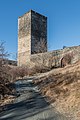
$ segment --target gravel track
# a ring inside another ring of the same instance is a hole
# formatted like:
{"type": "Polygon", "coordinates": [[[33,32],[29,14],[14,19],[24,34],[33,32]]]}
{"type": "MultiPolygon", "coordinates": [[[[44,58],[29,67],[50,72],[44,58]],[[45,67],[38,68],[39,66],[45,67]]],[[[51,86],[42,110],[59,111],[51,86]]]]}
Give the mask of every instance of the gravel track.
{"type": "Polygon", "coordinates": [[[33,85],[35,84],[32,84],[33,77],[30,77],[24,80],[19,80],[15,83],[17,92],[19,96],[16,98],[13,104],[8,105],[6,110],[0,113],[0,120],[69,120],[71,119],[67,118],[59,113],[59,112],[56,111],[55,108],[54,108],[47,102],[45,97],[40,94],[37,88],[38,87],[33,85]]]}

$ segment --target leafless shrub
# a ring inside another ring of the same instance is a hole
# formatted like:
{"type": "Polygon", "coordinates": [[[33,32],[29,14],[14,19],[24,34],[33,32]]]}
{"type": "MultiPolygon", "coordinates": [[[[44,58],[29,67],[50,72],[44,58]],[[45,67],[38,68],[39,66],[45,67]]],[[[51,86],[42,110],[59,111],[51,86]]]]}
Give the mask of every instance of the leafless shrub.
{"type": "Polygon", "coordinates": [[[22,66],[18,67],[14,67],[10,70],[11,76],[12,77],[11,80],[15,81],[16,79],[23,78],[23,77],[28,75],[29,74],[28,67],[22,66]]]}
{"type": "Polygon", "coordinates": [[[18,76],[18,71],[17,67],[12,67],[14,68],[11,68],[9,72],[10,72],[11,77],[11,81],[15,81],[18,76]]]}
{"type": "Polygon", "coordinates": [[[46,72],[50,70],[51,69],[47,67],[42,65],[36,65],[33,67],[28,69],[27,72],[28,70],[28,75],[33,75],[37,73],[42,73],[46,72]]]}
{"type": "Polygon", "coordinates": [[[11,93],[12,88],[11,90],[10,87],[7,85],[10,84],[11,76],[9,72],[10,68],[9,66],[5,64],[6,58],[7,55],[8,57],[8,53],[5,51],[4,42],[1,42],[0,45],[0,96],[4,96],[1,98],[4,98],[5,94],[7,94],[11,93]]]}
{"type": "Polygon", "coordinates": [[[46,72],[50,70],[51,69],[43,65],[39,65],[41,66],[35,66],[36,70],[36,72],[42,73],[46,72]]]}
{"type": "Polygon", "coordinates": [[[16,79],[20,77],[21,78],[23,79],[23,77],[28,76],[34,75],[34,74],[38,73],[42,73],[46,72],[50,70],[49,68],[41,65],[34,65],[36,66],[32,67],[31,68],[26,66],[14,67],[10,70],[11,78],[11,80],[15,81],[16,79]]]}
{"type": "Polygon", "coordinates": [[[11,74],[9,72],[10,68],[9,67],[5,65],[5,66],[0,67],[0,93],[4,98],[5,94],[7,94],[11,93],[12,88],[11,90],[10,87],[7,85],[9,85],[11,81],[10,82],[11,78],[11,74]]]}
{"type": "Polygon", "coordinates": [[[28,75],[28,68],[23,66],[21,67],[19,67],[17,68],[18,72],[18,76],[22,78],[23,78],[23,77],[28,75]]]}

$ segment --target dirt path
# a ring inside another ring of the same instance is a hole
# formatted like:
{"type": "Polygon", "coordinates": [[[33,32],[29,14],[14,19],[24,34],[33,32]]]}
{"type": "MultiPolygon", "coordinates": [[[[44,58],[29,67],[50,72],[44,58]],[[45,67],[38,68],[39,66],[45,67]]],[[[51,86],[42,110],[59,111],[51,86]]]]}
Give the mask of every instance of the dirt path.
{"type": "Polygon", "coordinates": [[[47,102],[46,103],[45,97],[41,96],[41,95],[38,90],[36,85],[35,87],[32,83],[33,77],[31,79],[30,77],[26,79],[21,81],[22,80],[17,81],[16,84],[17,91],[19,95],[19,97],[17,97],[13,104],[8,105],[6,110],[0,113],[0,120],[69,120],[69,118],[67,118],[59,113],[47,102]]]}

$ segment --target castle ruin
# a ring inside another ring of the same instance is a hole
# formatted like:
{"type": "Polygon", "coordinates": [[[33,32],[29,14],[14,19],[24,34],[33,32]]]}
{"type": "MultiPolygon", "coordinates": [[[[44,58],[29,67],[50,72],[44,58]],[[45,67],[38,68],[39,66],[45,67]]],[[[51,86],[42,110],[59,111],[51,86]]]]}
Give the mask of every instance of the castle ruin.
{"type": "Polygon", "coordinates": [[[22,16],[18,18],[18,66],[25,65],[30,61],[30,57],[32,53],[33,54],[47,52],[47,17],[44,16],[32,10],[30,10],[30,11],[26,13],[22,16]]]}
{"type": "Polygon", "coordinates": [[[65,66],[68,64],[72,64],[78,61],[79,59],[80,61],[80,46],[67,47],[63,49],[59,50],[51,51],[52,52],[47,52],[47,17],[44,16],[32,10],[30,10],[30,11],[26,13],[22,16],[18,18],[18,66],[27,65],[28,62],[29,64],[33,63],[37,65],[40,65],[45,66],[51,68],[65,66]]]}

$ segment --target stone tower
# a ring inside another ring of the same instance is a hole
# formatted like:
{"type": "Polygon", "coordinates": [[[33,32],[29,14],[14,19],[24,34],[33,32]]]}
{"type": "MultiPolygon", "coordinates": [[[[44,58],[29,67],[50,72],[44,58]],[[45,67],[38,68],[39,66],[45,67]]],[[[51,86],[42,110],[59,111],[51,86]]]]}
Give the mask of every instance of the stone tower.
{"type": "Polygon", "coordinates": [[[26,65],[26,63],[30,61],[30,57],[32,53],[33,54],[47,52],[47,17],[44,16],[40,14],[35,12],[36,11],[31,10],[30,11],[26,13],[22,16],[18,18],[18,66],[25,65],[26,65]]]}

